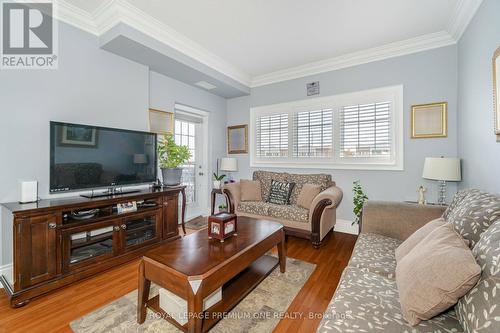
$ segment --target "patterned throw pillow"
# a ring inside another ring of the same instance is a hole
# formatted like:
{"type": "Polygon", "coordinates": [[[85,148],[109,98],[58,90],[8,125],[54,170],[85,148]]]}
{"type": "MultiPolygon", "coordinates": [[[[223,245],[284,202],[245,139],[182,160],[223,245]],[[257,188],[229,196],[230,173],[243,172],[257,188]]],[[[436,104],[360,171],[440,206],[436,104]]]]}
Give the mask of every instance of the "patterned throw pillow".
{"type": "Polygon", "coordinates": [[[269,195],[266,202],[270,203],[282,205],[288,205],[290,200],[290,196],[295,185],[295,183],[291,182],[283,182],[272,180],[269,195]]]}
{"type": "Polygon", "coordinates": [[[473,248],[480,238],[483,232],[485,232],[492,223],[500,219],[500,197],[495,195],[477,190],[466,190],[458,193],[457,198],[444,214],[445,220],[453,224],[455,230],[465,239],[470,241],[470,247],[473,248]]]}
{"type": "Polygon", "coordinates": [[[496,333],[500,332],[500,221],[497,221],[488,228],[483,234],[481,238],[473,249],[473,254],[482,271],[482,275],[476,286],[460,299],[455,308],[459,321],[466,333],[496,333]]]}

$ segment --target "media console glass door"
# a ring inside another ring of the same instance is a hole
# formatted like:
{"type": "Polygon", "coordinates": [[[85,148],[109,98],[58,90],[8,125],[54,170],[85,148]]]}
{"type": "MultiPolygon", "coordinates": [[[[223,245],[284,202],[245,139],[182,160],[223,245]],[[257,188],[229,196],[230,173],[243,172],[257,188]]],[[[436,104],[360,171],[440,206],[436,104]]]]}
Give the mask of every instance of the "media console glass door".
{"type": "Polygon", "coordinates": [[[101,260],[112,257],[119,253],[120,220],[114,220],[101,223],[95,223],[91,225],[78,227],[62,231],[63,245],[63,271],[66,272],[90,265],[98,262],[101,260]]]}
{"type": "Polygon", "coordinates": [[[161,239],[161,211],[159,211],[139,214],[124,218],[120,226],[121,228],[121,248],[125,251],[129,251],[137,248],[149,243],[159,242],[161,239]]]}

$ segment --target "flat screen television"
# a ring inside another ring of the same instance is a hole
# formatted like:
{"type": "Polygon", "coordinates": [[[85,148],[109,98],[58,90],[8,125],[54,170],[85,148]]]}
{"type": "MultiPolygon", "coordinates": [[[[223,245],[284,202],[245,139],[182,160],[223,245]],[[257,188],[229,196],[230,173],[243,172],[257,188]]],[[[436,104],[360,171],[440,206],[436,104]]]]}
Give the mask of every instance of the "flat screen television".
{"type": "Polygon", "coordinates": [[[156,134],[145,132],[58,122],[50,122],[50,192],[52,193],[128,185],[151,183],[157,179],[157,162],[156,147],[157,141],[156,134]]]}

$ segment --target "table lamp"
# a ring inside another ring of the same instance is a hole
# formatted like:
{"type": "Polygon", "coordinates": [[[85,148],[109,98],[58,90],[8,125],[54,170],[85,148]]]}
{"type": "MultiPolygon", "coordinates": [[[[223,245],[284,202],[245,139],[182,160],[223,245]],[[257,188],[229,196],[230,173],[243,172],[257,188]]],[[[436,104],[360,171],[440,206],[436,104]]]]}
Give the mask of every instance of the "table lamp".
{"type": "Polygon", "coordinates": [[[437,158],[427,157],[425,160],[423,174],[423,178],[433,180],[437,180],[439,183],[439,188],[438,205],[446,205],[446,181],[461,181],[461,170],[460,159],[456,158],[443,158],[445,157],[437,158]]]}
{"type": "Polygon", "coordinates": [[[227,172],[228,176],[230,182],[233,182],[231,175],[230,177],[230,172],[233,172],[238,171],[237,160],[236,158],[221,158],[220,170],[223,171],[227,172]]]}

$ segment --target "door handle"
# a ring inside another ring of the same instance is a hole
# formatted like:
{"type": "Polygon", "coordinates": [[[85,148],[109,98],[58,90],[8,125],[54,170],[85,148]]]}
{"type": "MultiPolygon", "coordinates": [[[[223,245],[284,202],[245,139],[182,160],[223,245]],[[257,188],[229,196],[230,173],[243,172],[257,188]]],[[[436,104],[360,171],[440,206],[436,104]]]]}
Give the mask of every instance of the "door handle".
{"type": "Polygon", "coordinates": [[[203,172],[199,172],[199,176],[203,176],[205,174],[203,172]]]}
{"type": "Polygon", "coordinates": [[[57,226],[56,223],[49,223],[48,225],[49,229],[56,229],[57,226]]]}

